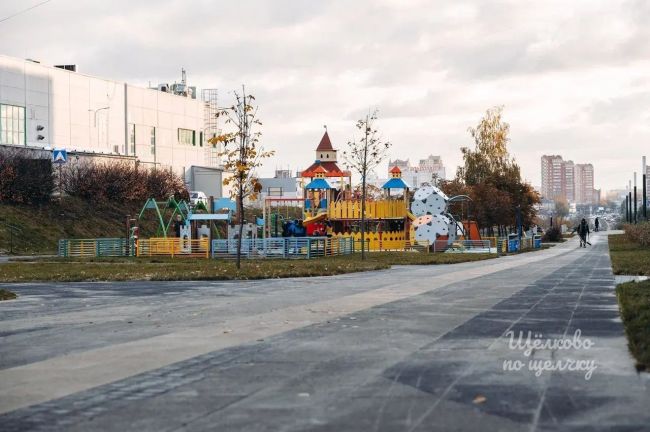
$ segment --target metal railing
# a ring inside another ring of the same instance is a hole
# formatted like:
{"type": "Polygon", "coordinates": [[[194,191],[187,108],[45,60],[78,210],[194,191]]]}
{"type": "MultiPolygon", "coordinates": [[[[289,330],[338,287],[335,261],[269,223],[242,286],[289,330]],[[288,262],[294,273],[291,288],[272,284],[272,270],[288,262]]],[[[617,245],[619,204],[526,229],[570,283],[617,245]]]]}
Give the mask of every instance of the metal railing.
{"type": "Polygon", "coordinates": [[[193,240],[178,238],[150,238],[148,239],[140,239],[137,243],[137,256],[157,256],[180,257],[197,257],[208,258],[210,251],[210,244],[207,238],[193,240]]]}
{"type": "Polygon", "coordinates": [[[127,240],[123,238],[96,238],[94,239],[60,239],[58,245],[58,256],[63,257],[116,257],[127,256],[127,240]]]}
{"type": "MultiPolygon", "coordinates": [[[[496,247],[493,247],[490,239],[486,239],[482,240],[458,240],[444,246],[444,252],[449,253],[496,253],[497,251],[496,247]]],[[[437,243],[439,242],[434,242],[434,251],[436,251],[437,243]]]]}
{"type": "MultiPolygon", "coordinates": [[[[353,253],[353,240],[349,238],[325,237],[287,237],[285,238],[247,239],[242,239],[241,254],[242,258],[274,258],[307,259],[328,256],[345,255],[353,253]]],[[[212,258],[235,258],[237,254],[237,239],[222,240],[212,240],[212,258]]]]}

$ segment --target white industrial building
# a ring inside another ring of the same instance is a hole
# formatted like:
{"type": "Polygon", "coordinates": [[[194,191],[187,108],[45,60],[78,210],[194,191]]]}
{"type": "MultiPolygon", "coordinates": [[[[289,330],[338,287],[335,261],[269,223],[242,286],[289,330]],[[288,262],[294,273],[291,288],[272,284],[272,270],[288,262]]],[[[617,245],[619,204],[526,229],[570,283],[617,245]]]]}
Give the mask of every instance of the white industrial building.
{"type": "Polygon", "coordinates": [[[47,66],[35,61],[0,56],[0,145],[44,149],[66,149],[76,161],[79,156],[87,158],[136,161],[144,166],[171,169],[184,177],[190,190],[201,190],[212,196],[222,196],[222,172],[217,149],[206,141],[217,132],[216,117],[216,90],[204,90],[202,99],[197,99],[196,88],[187,86],[184,74],[181,83],[159,85],[155,88],[144,88],[113,80],[91,76],[76,72],[74,66],[47,66]]]}

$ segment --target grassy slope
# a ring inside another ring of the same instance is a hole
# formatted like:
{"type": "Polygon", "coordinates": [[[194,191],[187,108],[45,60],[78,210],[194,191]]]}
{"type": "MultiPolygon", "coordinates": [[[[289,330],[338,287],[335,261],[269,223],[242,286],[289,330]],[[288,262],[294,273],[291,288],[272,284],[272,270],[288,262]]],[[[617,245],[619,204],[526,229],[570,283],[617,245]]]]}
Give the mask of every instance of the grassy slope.
{"type": "Polygon", "coordinates": [[[481,260],[497,257],[492,254],[435,254],[398,252],[371,253],[366,261],[361,261],[360,254],[307,260],[243,260],[241,270],[237,271],[233,261],[205,259],[137,258],[106,258],[66,260],[62,259],[37,260],[32,262],[12,262],[0,265],[0,282],[54,281],[159,280],[211,280],[256,279],[330,275],[372,270],[387,269],[392,265],[443,264],[481,260]]]}
{"type": "Polygon", "coordinates": [[[610,255],[614,274],[635,275],[646,275],[650,276],[650,248],[626,240],[625,235],[609,235],[609,243],[610,255]]]}
{"type": "Polygon", "coordinates": [[[112,204],[104,205],[95,205],[73,198],[68,197],[61,203],[54,201],[43,207],[0,204],[0,253],[9,251],[9,233],[4,227],[4,220],[21,229],[21,233],[14,237],[14,254],[55,254],[58,239],[66,238],[124,237],[125,218],[127,214],[136,215],[140,210],[140,206],[112,204]]]}
{"type": "Polygon", "coordinates": [[[642,370],[650,370],[650,281],[645,281],[641,282],[633,282],[622,284],[617,286],[617,293],[623,321],[628,340],[628,345],[631,352],[637,360],[637,369],[642,370]]]}

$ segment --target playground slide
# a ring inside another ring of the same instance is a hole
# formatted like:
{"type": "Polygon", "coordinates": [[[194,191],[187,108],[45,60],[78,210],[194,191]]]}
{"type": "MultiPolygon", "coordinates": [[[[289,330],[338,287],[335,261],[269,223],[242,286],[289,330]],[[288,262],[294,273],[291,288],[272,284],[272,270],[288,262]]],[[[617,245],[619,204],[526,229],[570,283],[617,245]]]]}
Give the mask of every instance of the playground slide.
{"type": "Polygon", "coordinates": [[[304,219],[303,221],[303,225],[309,225],[309,224],[321,221],[327,218],[327,213],[321,213],[309,218],[304,219]]]}
{"type": "Polygon", "coordinates": [[[478,225],[476,221],[468,221],[466,220],[462,222],[465,228],[469,235],[469,239],[472,240],[481,240],[480,231],[479,233],[478,225]]]}

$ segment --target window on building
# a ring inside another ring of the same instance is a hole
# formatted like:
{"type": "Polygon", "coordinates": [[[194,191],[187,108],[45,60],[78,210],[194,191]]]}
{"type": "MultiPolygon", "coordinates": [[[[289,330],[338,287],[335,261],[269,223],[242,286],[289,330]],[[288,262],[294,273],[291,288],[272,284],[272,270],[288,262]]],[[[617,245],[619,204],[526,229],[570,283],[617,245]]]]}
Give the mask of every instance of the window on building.
{"type": "Polygon", "coordinates": [[[150,151],[152,155],[156,155],[156,128],[151,126],[150,131],[150,151]]]}
{"type": "Polygon", "coordinates": [[[195,132],[194,130],[178,128],[178,143],[182,145],[196,145],[195,136],[195,132]]]}
{"type": "Polygon", "coordinates": [[[25,108],[23,107],[2,104],[0,107],[0,143],[5,144],[26,145],[25,122],[25,108]]]}
{"type": "Polygon", "coordinates": [[[282,187],[269,187],[267,190],[268,197],[269,196],[282,196],[282,187]]]}
{"type": "Polygon", "coordinates": [[[136,141],[135,124],[130,123],[128,124],[129,142],[129,147],[128,152],[124,152],[131,155],[135,155],[136,143],[136,141]]]}
{"type": "Polygon", "coordinates": [[[199,145],[200,147],[204,147],[203,146],[204,135],[202,131],[200,132],[199,145]]]}

